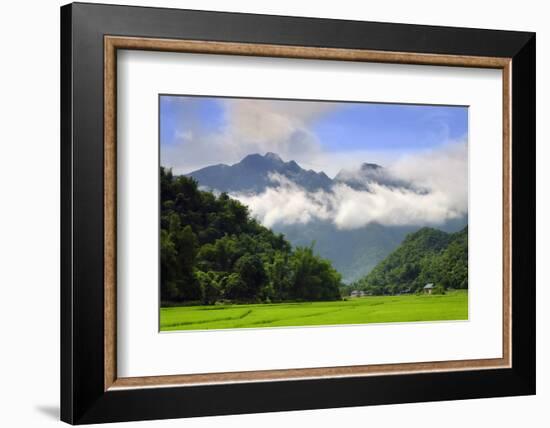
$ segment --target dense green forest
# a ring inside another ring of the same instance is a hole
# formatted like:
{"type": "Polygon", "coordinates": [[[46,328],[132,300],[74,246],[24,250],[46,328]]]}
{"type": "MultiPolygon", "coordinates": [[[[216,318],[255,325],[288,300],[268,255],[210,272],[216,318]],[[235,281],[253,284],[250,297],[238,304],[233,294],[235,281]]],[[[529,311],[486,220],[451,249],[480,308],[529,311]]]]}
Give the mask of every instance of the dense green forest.
{"type": "Polygon", "coordinates": [[[440,293],[449,288],[468,289],[468,231],[467,227],[457,233],[446,233],[442,231],[425,227],[407,236],[401,245],[381,262],[366,276],[353,284],[349,289],[360,289],[374,295],[389,294],[396,294],[404,292],[417,292],[428,283],[435,283],[435,291],[440,293]]]}
{"type": "Polygon", "coordinates": [[[163,305],[198,302],[212,304],[218,301],[245,302],[340,300],[341,275],[332,267],[330,262],[317,256],[311,246],[293,248],[282,234],[276,234],[251,218],[247,207],[223,193],[217,196],[210,192],[199,190],[197,181],[189,177],[173,175],[171,170],[160,167],[161,200],[161,233],[160,237],[161,255],[161,300],[163,305]]]}

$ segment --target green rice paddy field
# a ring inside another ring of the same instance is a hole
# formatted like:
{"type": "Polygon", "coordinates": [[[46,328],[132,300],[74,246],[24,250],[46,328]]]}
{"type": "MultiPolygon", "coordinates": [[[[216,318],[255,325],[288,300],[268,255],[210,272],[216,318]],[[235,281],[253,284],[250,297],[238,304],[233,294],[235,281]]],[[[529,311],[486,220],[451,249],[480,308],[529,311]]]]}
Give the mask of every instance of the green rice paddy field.
{"type": "Polygon", "coordinates": [[[376,296],[349,298],[343,301],[264,304],[248,304],[242,305],[234,304],[206,306],[184,306],[160,308],[160,331],[221,329],[300,326],[401,322],[449,320],[468,320],[468,294],[466,290],[449,292],[444,295],[422,295],[376,296]]]}

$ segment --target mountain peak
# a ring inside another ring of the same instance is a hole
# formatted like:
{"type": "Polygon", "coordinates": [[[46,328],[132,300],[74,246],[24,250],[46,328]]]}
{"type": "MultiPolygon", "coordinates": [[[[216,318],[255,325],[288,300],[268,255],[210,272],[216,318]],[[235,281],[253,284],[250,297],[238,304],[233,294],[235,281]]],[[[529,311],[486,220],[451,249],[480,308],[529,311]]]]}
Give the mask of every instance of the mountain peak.
{"type": "Polygon", "coordinates": [[[284,163],[280,156],[272,152],[267,152],[264,156],[257,153],[246,155],[239,163],[247,165],[273,165],[284,164],[284,163]]]}
{"type": "Polygon", "coordinates": [[[253,153],[255,154],[250,154],[246,155],[244,158],[243,157],[239,163],[252,161],[263,160],[264,157],[257,153],[253,153]]]}
{"type": "Polygon", "coordinates": [[[279,162],[283,162],[282,158],[278,155],[275,153],[271,152],[267,152],[264,157],[267,159],[268,159],[279,162]]]}
{"type": "Polygon", "coordinates": [[[402,180],[392,175],[391,172],[386,169],[382,166],[377,164],[364,162],[360,166],[358,170],[353,170],[343,169],[335,176],[334,181],[338,183],[343,183],[356,190],[362,190],[371,191],[372,183],[376,183],[388,187],[414,189],[411,183],[402,180]]]}
{"type": "Polygon", "coordinates": [[[359,168],[363,171],[379,170],[383,168],[383,167],[377,164],[371,163],[362,163],[361,167],[359,168]]]}

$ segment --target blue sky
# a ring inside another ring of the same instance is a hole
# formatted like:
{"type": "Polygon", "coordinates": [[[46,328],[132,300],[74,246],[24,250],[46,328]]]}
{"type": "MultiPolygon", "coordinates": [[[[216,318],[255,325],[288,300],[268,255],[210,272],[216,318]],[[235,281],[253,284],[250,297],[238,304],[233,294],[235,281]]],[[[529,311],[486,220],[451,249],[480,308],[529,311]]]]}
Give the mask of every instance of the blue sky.
{"type": "Polygon", "coordinates": [[[330,151],[353,150],[365,148],[373,150],[389,150],[402,149],[411,151],[439,146],[450,139],[454,140],[464,137],[467,133],[467,108],[436,106],[392,104],[342,103],[341,107],[313,125],[313,130],[320,140],[323,147],[330,151]]]}
{"type": "Polygon", "coordinates": [[[172,144],[177,142],[177,135],[195,127],[202,127],[205,131],[209,130],[214,131],[221,129],[224,123],[224,107],[218,98],[202,97],[185,97],[161,96],[160,101],[160,133],[161,145],[166,144],[172,144]]]}
{"type": "Polygon", "coordinates": [[[412,153],[436,149],[452,142],[467,140],[468,126],[468,111],[467,107],[365,103],[293,101],[176,96],[160,96],[160,124],[161,162],[183,172],[214,163],[233,163],[251,152],[263,153],[269,151],[276,152],[286,160],[291,158],[312,169],[340,169],[340,165],[332,166],[329,161],[329,157],[348,166],[359,156],[358,162],[384,162],[403,153],[412,153]]]}

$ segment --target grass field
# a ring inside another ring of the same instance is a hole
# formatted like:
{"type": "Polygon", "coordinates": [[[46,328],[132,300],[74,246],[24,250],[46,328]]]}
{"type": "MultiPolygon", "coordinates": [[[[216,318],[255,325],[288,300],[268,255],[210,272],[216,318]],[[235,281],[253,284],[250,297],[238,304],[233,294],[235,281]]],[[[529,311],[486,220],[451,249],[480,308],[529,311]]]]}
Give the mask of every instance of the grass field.
{"type": "Polygon", "coordinates": [[[376,323],[451,320],[466,320],[468,316],[468,291],[455,291],[442,295],[428,295],[376,296],[349,298],[345,301],[233,305],[195,306],[185,306],[161,308],[160,313],[161,331],[273,327],[376,323]]]}

